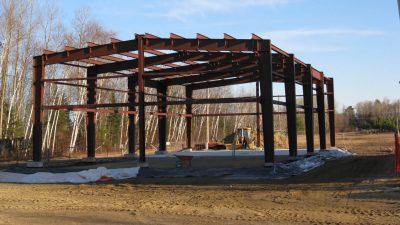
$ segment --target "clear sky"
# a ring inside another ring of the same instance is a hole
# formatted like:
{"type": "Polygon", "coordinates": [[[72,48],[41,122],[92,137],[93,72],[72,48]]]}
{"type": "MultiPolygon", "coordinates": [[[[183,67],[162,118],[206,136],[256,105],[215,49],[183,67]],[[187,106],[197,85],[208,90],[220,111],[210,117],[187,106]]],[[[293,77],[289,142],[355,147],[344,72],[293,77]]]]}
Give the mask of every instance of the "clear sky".
{"type": "Polygon", "coordinates": [[[322,71],[328,76],[334,77],[335,81],[336,99],[339,109],[344,105],[352,105],[359,101],[388,98],[392,100],[400,98],[400,22],[397,4],[397,0],[196,0],[125,0],[92,0],[88,1],[76,0],[56,0],[65,18],[71,21],[76,9],[85,6],[89,8],[94,18],[117,33],[119,39],[132,39],[135,33],[150,33],[158,36],[169,37],[170,32],[189,38],[194,38],[197,32],[213,38],[222,38],[223,33],[227,33],[237,38],[250,38],[252,32],[270,40],[275,44],[322,71]]]}

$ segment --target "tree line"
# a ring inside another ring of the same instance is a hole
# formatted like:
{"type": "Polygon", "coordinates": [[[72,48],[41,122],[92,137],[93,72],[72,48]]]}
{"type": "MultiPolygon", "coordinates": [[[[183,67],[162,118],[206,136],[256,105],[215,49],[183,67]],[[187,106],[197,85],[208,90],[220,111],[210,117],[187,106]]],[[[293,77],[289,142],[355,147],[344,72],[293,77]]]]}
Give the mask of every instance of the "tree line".
{"type": "Polygon", "coordinates": [[[400,112],[400,100],[392,101],[387,99],[379,100],[378,99],[374,101],[363,101],[358,103],[354,106],[348,106],[343,108],[343,112],[337,115],[337,128],[340,132],[353,131],[369,131],[374,132],[395,131],[397,130],[400,122],[399,120],[400,112]]]}

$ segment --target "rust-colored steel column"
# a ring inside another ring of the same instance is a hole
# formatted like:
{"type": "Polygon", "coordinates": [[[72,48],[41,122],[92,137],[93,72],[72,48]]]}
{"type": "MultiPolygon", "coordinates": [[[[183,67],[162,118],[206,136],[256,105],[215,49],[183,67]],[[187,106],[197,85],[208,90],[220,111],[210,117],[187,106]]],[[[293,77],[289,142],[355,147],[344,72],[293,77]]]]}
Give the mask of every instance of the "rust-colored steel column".
{"type": "Polygon", "coordinates": [[[44,83],[40,81],[45,78],[45,66],[43,60],[43,56],[36,56],[33,60],[33,77],[32,81],[33,111],[32,117],[33,125],[33,136],[32,140],[33,152],[33,162],[40,162],[42,158],[42,135],[43,115],[43,111],[42,107],[44,102],[44,83]]]}
{"type": "Polygon", "coordinates": [[[329,78],[331,79],[327,82],[327,94],[328,92],[327,98],[328,102],[328,106],[329,114],[328,112],[329,118],[330,138],[330,144],[331,146],[335,146],[335,115],[334,96],[334,82],[333,78],[329,78]]]}
{"type": "Polygon", "coordinates": [[[305,72],[303,78],[303,91],[304,111],[305,119],[306,137],[307,149],[307,153],[313,153],[314,151],[314,126],[313,105],[313,87],[312,68],[310,64],[308,64],[305,72]]]}
{"type": "Polygon", "coordinates": [[[326,140],[325,121],[325,98],[324,85],[325,87],[324,81],[324,77],[323,75],[321,79],[317,84],[317,103],[318,121],[319,133],[320,145],[320,149],[326,149],[326,140]]]}
{"type": "Polygon", "coordinates": [[[262,117],[264,149],[265,165],[269,164],[274,163],[274,141],[273,102],[273,84],[272,65],[271,44],[270,40],[257,41],[259,61],[260,75],[261,106],[262,108],[262,117]]]}
{"type": "MultiPolygon", "coordinates": [[[[87,117],[87,157],[90,158],[94,158],[95,156],[96,140],[96,122],[95,113],[93,112],[88,112],[86,113],[87,117]]],[[[87,104],[95,104],[96,102],[96,92],[97,80],[95,79],[90,79],[86,81],[88,86],[87,89],[87,104]]],[[[95,69],[89,68],[87,70],[87,76],[88,78],[92,78],[97,76],[95,69]]]]}
{"type": "MultiPolygon", "coordinates": [[[[167,124],[167,116],[163,115],[158,115],[158,127],[159,147],[158,151],[166,151],[166,136],[167,128],[166,130],[167,124]]],[[[157,91],[158,109],[159,114],[160,113],[166,113],[167,111],[167,103],[166,105],[167,99],[166,97],[167,93],[167,86],[161,84],[157,91]]]]}
{"type": "MultiPolygon", "coordinates": [[[[191,148],[192,146],[192,117],[186,117],[186,135],[187,141],[186,139],[187,144],[186,148],[191,148]]],[[[192,99],[193,91],[189,86],[186,86],[186,90],[185,91],[186,95],[186,99],[187,101],[192,99]]],[[[186,104],[186,114],[192,114],[192,104],[188,102],[186,104]]]]}
{"type": "MultiPolygon", "coordinates": [[[[260,129],[260,113],[259,115],[260,109],[260,103],[258,100],[256,103],[256,114],[257,112],[256,119],[256,130],[257,134],[256,146],[259,147],[261,146],[261,142],[260,129]]],[[[257,81],[256,84],[256,97],[259,98],[259,81],[257,81]]]]}
{"type": "MultiPolygon", "coordinates": [[[[133,114],[128,114],[128,153],[131,154],[135,154],[135,115],[133,114]]],[[[129,78],[128,76],[128,90],[130,91],[128,95],[128,102],[129,104],[128,111],[134,111],[136,110],[135,103],[135,97],[136,99],[135,92],[135,88],[136,84],[134,76],[130,76],[129,78]]]]}
{"type": "Polygon", "coordinates": [[[145,134],[145,105],[144,86],[145,88],[144,82],[145,82],[143,77],[144,71],[144,49],[143,36],[139,35],[136,36],[138,43],[138,71],[139,103],[139,152],[140,154],[139,159],[140,163],[145,163],[146,160],[145,155],[145,146],[146,148],[145,139],[146,139],[145,134]]]}
{"type": "Polygon", "coordinates": [[[296,99],[295,78],[295,74],[294,55],[290,54],[285,60],[285,89],[287,117],[287,124],[289,144],[289,154],[292,158],[297,156],[297,137],[296,116],[297,118],[296,111],[296,99]]]}

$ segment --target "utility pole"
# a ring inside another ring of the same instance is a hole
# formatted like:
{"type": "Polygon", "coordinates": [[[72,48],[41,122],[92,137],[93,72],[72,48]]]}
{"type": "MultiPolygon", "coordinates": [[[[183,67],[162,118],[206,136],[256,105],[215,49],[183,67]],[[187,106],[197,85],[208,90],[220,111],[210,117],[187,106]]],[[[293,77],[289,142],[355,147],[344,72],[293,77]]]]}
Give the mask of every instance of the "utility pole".
{"type": "Polygon", "coordinates": [[[397,0],[398,4],[399,16],[400,18],[400,0],[397,0]]]}

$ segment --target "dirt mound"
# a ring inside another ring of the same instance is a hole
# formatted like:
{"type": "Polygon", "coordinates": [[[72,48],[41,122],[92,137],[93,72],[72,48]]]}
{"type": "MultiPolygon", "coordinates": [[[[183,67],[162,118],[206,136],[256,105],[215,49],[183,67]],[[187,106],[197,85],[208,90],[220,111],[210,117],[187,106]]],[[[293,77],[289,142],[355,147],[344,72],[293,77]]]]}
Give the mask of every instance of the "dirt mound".
{"type": "Polygon", "coordinates": [[[376,156],[354,156],[343,158],[338,159],[326,162],[326,164],[300,176],[288,179],[292,181],[311,182],[309,183],[318,182],[325,182],[352,181],[359,181],[367,179],[388,178],[396,176],[394,169],[394,155],[380,155],[376,156]]]}

